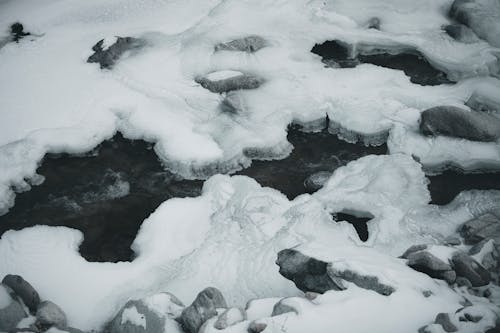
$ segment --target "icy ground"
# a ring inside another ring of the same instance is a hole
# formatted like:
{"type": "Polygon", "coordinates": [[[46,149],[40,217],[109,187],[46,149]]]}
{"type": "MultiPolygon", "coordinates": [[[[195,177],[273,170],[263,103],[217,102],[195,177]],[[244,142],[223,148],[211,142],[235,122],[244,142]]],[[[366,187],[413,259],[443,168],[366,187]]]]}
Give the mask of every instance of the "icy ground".
{"type": "MultiPolygon", "coordinates": [[[[154,143],[154,151],[169,171],[188,179],[206,179],[200,197],[167,199],[144,221],[131,247],[137,257],[133,262],[91,263],[77,253],[84,234],[74,228],[39,226],[4,233],[0,241],[0,275],[17,274],[30,281],[44,299],[49,299],[65,310],[69,325],[84,330],[101,330],[129,300],[143,298],[162,291],[172,292],[188,305],[207,285],[219,288],[231,306],[243,307],[249,299],[293,297],[295,311],[273,317],[264,305],[255,316],[226,328],[226,332],[247,332],[252,320],[261,319],[267,325],[264,332],[414,332],[426,325],[435,332],[442,332],[441,326],[433,323],[438,313],[454,313],[466,304],[480,314],[482,319],[454,322],[462,332],[484,331],[495,326],[500,294],[494,282],[480,291],[434,279],[407,266],[406,259],[397,258],[409,247],[416,244],[441,244],[464,223],[487,213],[500,214],[498,191],[466,191],[446,206],[431,205],[425,173],[438,173],[447,168],[470,172],[498,171],[500,167],[500,140],[484,142],[445,136],[425,136],[418,130],[421,112],[440,105],[457,106],[471,112],[486,108],[493,118],[500,112],[500,66],[497,40],[499,4],[494,0],[464,1],[473,15],[468,21],[473,37],[466,42],[453,39],[442,27],[452,22],[448,14],[453,0],[206,0],[123,0],[59,1],[0,0],[0,97],[0,215],[15,206],[15,194],[44,182],[36,171],[46,153],[84,154],[119,132],[125,137],[154,143]],[[275,189],[261,186],[250,177],[222,175],[243,170],[255,160],[285,159],[294,148],[287,140],[287,127],[294,122],[313,132],[322,128],[328,118],[330,132],[344,140],[378,146],[387,141],[388,155],[368,155],[337,169],[320,191],[290,199],[275,189]],[[388,296],[349,282],[345,290],[327,292],[311,301],[291,282],[280,275],[275,263],[278,251],[294,247],[341,270],[368,275],[394,288],[388,296]],[[310,49],[330,39],[346,44],[352,54],[416,52],[448,77],[449,84],[425,86],[414,83],[401,71],[365,63],[350,67],[328,66],[310,49]],[[333,221],[332,213],[370,214],[368,241],[362,243],[351,224],[333,221]],[[18,41],[9,41],[9,26],[18,21],[31,33],[18,41]],[[247,37],[254,44],[241,51],[230,41],[247,37]],[[134,45],[127,52],[115,57],[120,45],[134,45]]],[[[122,320],[144,324],[136,307],[125,308],[122,320]]],[[[127,184],[119,181],[108,195],[128,196],[127,184]]],[[[11,303],[10,296],[1,289],[0,310],[11,303]]],[[[445,262],[452,259],[438,251],[434,254],[445,262]]],[[[452,249],[466,251],[468,246],[461,244],[452,249]]],[[[205,332],[216,331],[207,323],[205,332]]]]}

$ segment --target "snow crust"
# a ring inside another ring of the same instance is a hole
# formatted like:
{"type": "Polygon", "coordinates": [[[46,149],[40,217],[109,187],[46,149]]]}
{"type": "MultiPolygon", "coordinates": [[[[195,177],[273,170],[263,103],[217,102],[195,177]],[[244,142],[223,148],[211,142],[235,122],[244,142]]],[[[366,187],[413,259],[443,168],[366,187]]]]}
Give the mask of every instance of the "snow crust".
{"type": "Polygon", "coordinates": [[[441,158],[439,152],[446,151],[447,142],[435,141],[430,152],[428,143],[413,132],[422,109],[444,104],[460,105],[470,97],[479,83],[486,86],[498,85],[498,79],[482,77],[499,74],[497,49],[482,41],[466,45],[451,39],[441,28],[448,20],[445,13],[452,0],[382,1],[312,0],[243,2],[239,1],[160,1],[138,2],[128,0],[79,3],[75,0],[41,2],[20,0],[1,3],[0,26],[8,26],[14,18],[24,23],[27,29],[40,37],[7,44],[0,49],[0,107],[3,111],[0,129],[0,213],[5,213],[14,201],[13,187],[30,188],[24,183],[34,177],[36,166],[47,152],[85,152],[120,130],[126,137],[143,139],[156,143],[155,150],[167,167],[188,178],[205,178],[215,173],[235,171],[249,165],[254,158],[282,158],[292,150],[286,139],[286,126],[292,122],[311,124],[320,121],[326,115],[343,129],[342,137],[349,139],[349,131],[361,137],[375,136],[383,140],[388,132],[395,132],[391,151],[419,156],[424,164],[432,166],[447,162],[453,162],[472,169],[482,166],[499,168],[498,144],[482,144],[474,158],[478,163],[462,162],[471,150],[469,142],[459,143],[441,158]],[[354,50],[396,52],[414,50],[423,54],[433,65],[447,73],[458,84],[427,87],[412,84],[403,72],[367,64],[355,68],[325,69],[318,56],[309,52],[313,44],[336,38],[354,46],[354,50]],[[250,72],[263,78],[266,83],[256,89],[235,92],[244,109],[236,115],[222,113],[219,106],[224,97],[208,92],[194,81],[196,77],[212,73],[226,74],[234,72],[250,72]],[[116,36],[132,36],[146,40],[148,46],[133,56],[120,59],[113,70],[100,70],[97,65],[84,62],[96,42],[104,38],[108,45],[116,36]],[[251,35],[259,35],[267,41],[266,46],[254,53],[214,50],[214,45],[251,35]],[[381,20],[381,30],[365,28],[373,16],[381,20]]]}

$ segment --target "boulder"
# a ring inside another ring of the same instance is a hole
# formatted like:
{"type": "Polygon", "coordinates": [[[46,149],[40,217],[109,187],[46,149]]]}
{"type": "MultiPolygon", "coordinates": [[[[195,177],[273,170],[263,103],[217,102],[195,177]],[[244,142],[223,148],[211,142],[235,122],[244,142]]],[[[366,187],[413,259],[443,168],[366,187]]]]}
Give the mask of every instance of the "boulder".
{"type": "Polygon", "coordinates": [[[222,294],[217,288],[209,287],[200,292],[192,304],[183,310],[179,320],[184,330],[189,333],[197,333],[198,331],[205,321],[217,315],[216,308],[227,308],[226,302],[222,294]]]}
{"type": "Polygon", "coordinates": [[[267,46],[268,44],[264,38],[255,35],[251,35],[243,38],[233,40],[229,42],[217,44],[215,47],[215,51],[240,51],[244,52],[253,53],[267,46]]]}
{"type": "Polygon", "coordinates": [[[452,106],[438,106],[423,111],[420,118],[420,130],[422,134],[436,136],[442,135],[452,137],[465,139],[473,141],[489,142],[496,141],[500,136],[500,119],[488,114],[474,111],[468,111],[464,109],[452,106]]]}
{"type": "Polygon", "coordinates": [[[146,41],[142,39],[131,37],[117,37],[115,43],[103,50],[104,42],[104,38],[95,44],[92,48],[94,52],[87,60],[88,63],[99,63],[101,69],[111,69],[123,54],[128,51],[132,51],[137,50],[142,48],[146,45],[146,41]]]}
{"type": "Polygon", "coordinates": [[[67,321],[65,313],[54,303],[50,301],[44,301],[40,303],[36,312],[36,326],[48,328],[54,326],[59,328],[63,328],[67,326],[67,321]]]}
{"type": "Polygon", "coordinates": [[[448,313],[439,313],[436,317],[434,323],[437,324],[441,325],[445,332],[456,332],[459,330],[458,329],[451,321],[448,313]]]}
{"type": "Polygon", "coordinates": [[[339,279],[354,283],[356,285],[361,288],[372,290],[382,295],[387,296],[391,295],[395,290],[393,287],[380,282],[378,277],[372,275],[364,274],[360,274],[357,272],[348,269],[344,269],[340,270],[331,265],[329,265],[327,269],[329,276],[336,279],[339,279]]]}
{"type": "Polygon", "coordinates": [[[221,330],[240,322],[245,321],[246,317],[245,311],[239,308],[230,308],[226,310],[220,315],[219,316],[214,324],[214,328],[221,330]]]}
{"type": "Polygon", "coordinates": [[[296,314],[298,314],[298,310],[293,307],[292,305],[288,304],[287,305],[287,301],[292,298],[284,298],[277,303],[276,303],[273,309],[271,316],[277,316],[283,314],[292,312],[296,314]]]}
{"type": "Polygon", "coordinates": [[[327,269],[328,263],[311,257],[306,256],[294,249],[284,249],[278,253],[278,257],[276,263],[280,268],[279,271],[282,276],[294,282],[299,289],[305,292],[309,291],[323,293],[329,290],[341,290],[346,289],[339,279],[333,278],[328,274],[327,269]]]}
{"type": "Polygon", "coordinates": [[[242,73],[242,74],[237,75],[222,79],[218,80],[212,80],[206,77],[199,77],[194,80],[204,88],[215,93],[222,93],[236,90],[247,89],[255,89],[265,82],[263,79],[251,74],[246,74],[242,73]]]}
{"type": "Polygon", "coordinates": [[[499,268],[500,254],[498,250],[498,246],[493,239],[485,239],[480,242],[476,244],[469,249],[469,255],[474,256],[480,254],[482,258],[480,260],[481,265],[485,268],[490,271],[495,271],[499,268]]]}
{"type": "Polygon", "coordinates": [[[421,251],[426,249],[429,247],[425,244],[421,244],[417,245],[413,245],[408,248],[399,258],[408,259],[409,254],[421,251]]]}
{"type": "Polygon", "coordinates": [[[460,234],[464,239],[466,244],[475,244],[483,240],[493,238],[497,244],[500,244],[500,219],[496,216],[492,214],[488,213],[468,221],[461,225],[458,230],[460,234]]]}
{"type": "Polygon", "coordinates": [[[407,255],[407,265],[415,270],[423,273],[428,275],[433,278],[442,279],[449,283],[453,283],[456,279],[456,275],[452,268],[448,263],[444,262],[429,252],[425,250],[421,250],[419,251],[413,252],[407,255]]]}
{"type": "Polygon", "coordinates": [[[13,290],[6,285],[0,282],[0,332],[3,331],[7,332],[15,328],[20,321],[27,316],[27,315],[21,303],[17,299],[17,297],[13,290]]]}
{"type": "Polygon", "coordinates": [[[491,277],[490,272],[486,269],[474,259],[463,252],[455,252],[452,257],[452,262],[453,268],[457,275],[458,276],[463,277],[469,280],[473,287],[477,287],[487,285],[491,281],[491,277]]]}
{"type": "Polygon", "coordinates": [[[38,292],[34,289],[32,285],[25,280],[19,275],[12,275],[8,274],[3,278],[2,283],[6,285],[12,289],[15,293],[17,295],[21,298],[25,305],[29,308],[30,312],[34,314],[37,310],[40,303],[40,298],[38,292]]]}
{"type": "Polygon", "coordinates": [[[328,181],[332,174],[332,172],[326,171],[319,171],[309,176],[304,182],[304,186],[307,192],[311,193],[316,191],[323,187],[327,181],[328,181]]]}

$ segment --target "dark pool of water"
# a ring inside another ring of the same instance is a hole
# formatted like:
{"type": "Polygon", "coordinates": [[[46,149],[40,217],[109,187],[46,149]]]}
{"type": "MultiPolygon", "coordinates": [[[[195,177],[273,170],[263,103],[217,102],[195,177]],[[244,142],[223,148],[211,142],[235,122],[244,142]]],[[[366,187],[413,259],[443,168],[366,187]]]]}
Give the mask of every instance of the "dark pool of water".
{"type": "Polygon", "coordinates": [[[38,224],[53,226],[65,226],[81,230],[84,234],[84,240],[80,247],[81,254],[89,261],[123,261],[132,259],[133,253],[130,247],[142,222],[146,218],[165,200],[174,197],[197,196],[200,192],[203,181],[191,181],[179,179],[163,168],[151,146],[143,141],[132,141],[124,139],[121,135],[116,135],[113,140],[102,143],[92,156],[79,157],[69,156],[47,156],[37,172],[45,177],[45,181],[39,186],[35,186],[29,191],[17,195],[15,205],[8,214],[0,217],[0,235],[8,229],[20,229],[38,224]]]}
{"type": "Polygon", "coordinates": [[[317,44],[312,48],[311,52],[321,56],[326,64],[336,65],[342,68],[347,68],[354,67],[361,63],[368,63],[379,66],[403,71],[409,77],[411,82],[422,85],[437,85],[447,83],[452,83],[447,78],[445,73],[433,67],[426,59],[426,58],[417,51],[409,53],[391,54],[382,52],[370,55],[359,55],[355,58],[350,58],[349,49],[347,45],[341,42],[333,40],[334,41],[327,41],[321,44],[317,44]]]}
{"type": "Polygon", "coordinates": [[[333,218],[337,221],[346,221],[353,225],[360,239],[360,240],[364,242],[368,240],[369,235],[367,223],[374,217],[361,217],[351,214],[341,212],[333,214],[333,218]]]}
{"type": "Polygon", "coordinates": [[[446,171],[441,174],[434,176],[429,176],[430,183],[428,187],[431,194],[432,203],[440,205],[446,204],[452,201],[461,191],[474,189],[481,190],[500,190],[500,172],[492,173],[470,174],[465,174],[455,171],[446,171]]]}
{"type": "Polygon", "coordinates": [[[325,130],[318,133],[307,133],[300,131],[298,126],[294,126],[289,129],[288,136],[288,140],[294,147],[292,153],[285,159],[273,161],[254,161],[250,167],[237,174],[246,175],[253,178],[258,181],[261,185],[274,188],[285,194],[290,200],[301,194],[305,193],[304,180],[312,174],[321,171],[329,171],[333,172],[335,169],[361,157],[372,154],[387,154],[387,146],[383,145],[378,147],[367,147],[361,144],[351,144],[339,139],[325,130]]]}

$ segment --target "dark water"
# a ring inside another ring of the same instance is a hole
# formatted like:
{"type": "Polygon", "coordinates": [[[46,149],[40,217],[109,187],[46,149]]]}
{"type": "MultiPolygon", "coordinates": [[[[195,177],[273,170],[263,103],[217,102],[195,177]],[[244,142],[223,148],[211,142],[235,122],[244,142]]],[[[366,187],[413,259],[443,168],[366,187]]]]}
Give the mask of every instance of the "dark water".
{"type": "Polygon", "coordinates": [[[311,174],[321,171],[334,171],[335,169],[361,157],[372,154],[387,154],[387,147],[385,144],[378,147],[367,147],[361,144],[352,144],[338,139],[336,135],[332,135],[325,130],[319,133],[304,133],[296,126],[290,128],[288,134],[288,140],[294,147],[292,153],[285,159],[273,161],[254,161],[250,167],[237,173],[251,177],[258,181],[261,185],[274,188],[285,194],[290,200],[301,194],[305,193],[304,180],[311,174]]]}
{"type": "Polygon", "coordinates": [[[65,226],[81,230],[85,237],[80,249],[81,254],[89,261],[119,261],[130,260],[133,254],[130,247],[142,222],[146,218],[165,200],[174,197],[198,196],[203,182],[176,179],[174,175],[164,169],[150,145],[142,141],[132,141],[124,139],[121,135],[116,135],[113,140],[102,143],[94,156],[79,157],[63,156],[48,156],[40,167],[37,172],[46,178],[43,184],[33,187],[31,191],[17,195],[15,205],[8,214],[0,217],[0,234],[9,229],[20,229],[38,224],[54,226],[65,226]]]}
{"type": "Polygon", "coordinates": [[[368,240],[369,235],[367,223],[374,217],[363,217],[341,212],[333,214],[333,218],[337,221],[346,221],[353,225],[360,239],[360,240],[364,242],[368,240]]]}
{"type": "Polygon", "coordinates": [[[428,176],[430,183],[428,187],[431,194],[432,203],[440,205],[446,204],[452,201],[461,191],[474,189],[483,190],[500,190],[500,172],[492,173],[470,174],[465,174],[454,171],[445,171],[444,173],[434,176],[428,176]]]}
{"type": "Polygon", "coordinates": [[[321,56],[327,65],[336,65],[343,68],[350,68],[362,63],[368,63],[379,66],[403,71],[409,77],[411,82],[422,85],[428,85],[432,86],[447,83],[452,83],[447,78],[445,73],[435,68],[417,51],[409,53],[390,54],[385,52],[369,55],[359,55],[355,58],[350,58],[348,45],[338,41],[327,41],[321,44],[317,44],[312,48],[311,52],[321,56]]]}

